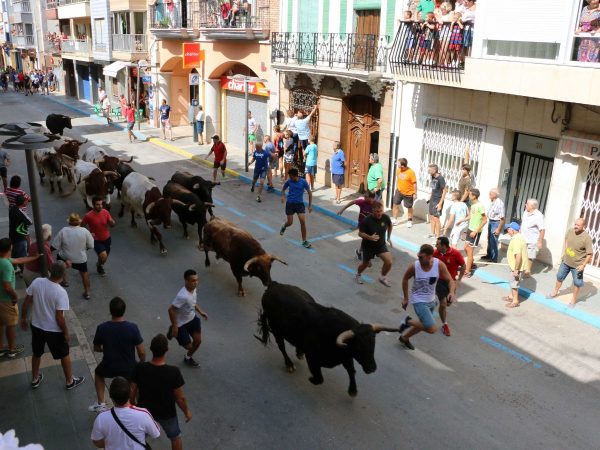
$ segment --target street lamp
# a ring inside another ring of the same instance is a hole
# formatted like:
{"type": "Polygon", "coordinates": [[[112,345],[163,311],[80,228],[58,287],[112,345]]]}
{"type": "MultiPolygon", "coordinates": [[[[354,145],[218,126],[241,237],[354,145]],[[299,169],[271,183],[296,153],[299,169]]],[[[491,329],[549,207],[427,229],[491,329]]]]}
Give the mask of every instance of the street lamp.
{"type": "MultiPolygon", "coordinates": [[[[0,136],[11,136],[3,142],[0,147],[9,150],[21,150],[25,151],[27,169],[30,189],[31,193],[34,225],[35,234],[38,245],[38,252],[43,252],[43,246],[42,223],[39,205],[39,200],[35,178],[35,171],[33,151],[39,149],[50,148],[52,141],[59,138],[52,135],[48,136],[41,133],[42,129],[42,125],[37,123],[10,123],[0,125],[0,136]]],[[[46,278],[48,274],[47,258],[45,254],[40,260],[41,275],[46,278]]]]}
{"type": "Polygon", "coordinates": [[[247,120],[249,109],[249,93],[248,84],[250,81],[255,82],[263,82],[267,81],[257,77],[254,77],[238,74],[232,76],[232,79],[237,80],[243,80],[244,84],[245,115],[246,125],[244,128],[245,150],[245,172],[249,172],[249,156],[248,127],[248,118],[247,120]]]}
{"type": "MultiPolygon", "coordinates": [[[[136,103],[136,113],[140,112],[139,111],[139,107],[140,87],[140,72],[141,68],[145,68],[149,67],[150,64],[145,60],[139,60],[137,63],[137,87],[136,98],[137,96],[136,103]]],[[[141,117],[139,117],[138,120],[138,131],[140,130],[141,122],[141,117]]]]}

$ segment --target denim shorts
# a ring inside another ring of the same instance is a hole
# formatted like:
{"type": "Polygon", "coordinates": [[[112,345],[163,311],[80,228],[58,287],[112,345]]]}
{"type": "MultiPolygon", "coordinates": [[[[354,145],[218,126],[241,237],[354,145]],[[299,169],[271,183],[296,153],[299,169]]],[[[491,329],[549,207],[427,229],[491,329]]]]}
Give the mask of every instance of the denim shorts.
{"type": "Polygon", "coordinates": [[[562,283],[571,272],[573,279],[573,285],[580,288],[584,285],[583,276],[583,271],[579,272],[574,268],[567,265],[563,262],[561,262],[560,266],[557,273],[557,280],[562,283]]]}
{"type": "Polygon", "coordinates": [[[317,167],[316,165],[314,166],[306,166],[305,169],[305,173],[310,175],[315,176],[317,172],[317,167]]]}
{"type": "Polygon", "coordinates": [[[171,440],[178,439],[181,435],[181,431],[178,422],[177,416],[165,419],[156,419],[163,429],[167,437],[171,440]]]}
{"type": "Polygon", "coordinates": [[[177,340],[179,344],[184,347],[193,341],[193,335],[201,332],[201,322],[198,316],[195,316],[192,320],[178,327],[178,331],[177,340]]]}
{"type": "Polygon", "coordinates": [[[413,303],[413,307],[416,314],[425,329],[429,329],[435,326],[435,320],[433,314],[435,310],[436,306],[436,302],[434,301],[432,302],[423,302],[413,303]]]}

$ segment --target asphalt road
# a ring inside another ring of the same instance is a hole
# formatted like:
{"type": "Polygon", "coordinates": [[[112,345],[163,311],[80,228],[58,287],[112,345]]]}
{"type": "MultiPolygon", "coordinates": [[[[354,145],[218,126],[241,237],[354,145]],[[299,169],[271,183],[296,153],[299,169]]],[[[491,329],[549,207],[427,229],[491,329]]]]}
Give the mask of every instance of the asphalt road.
{"type": "MultiPolygon", "coordinates": [[[[598,329],[529,302],[516,310],[506,310],[500,298],[506,291],[475,279],[464,282],[459,291],[459,303],[448,311],[453,335],[420,335],[412,339],[417,350],[411,353],[398,345],[396,333],[380,333],[376,349],[377,371],[367,377],[357,364],[358,397],[352,398],[347,394],[348,378],[342,367],[324,371],[325,383],[316,387],[308,382],[309,373],[304,361],[297,361],[294,375],[286,372],[282,356],[274,344],[266,349],[253,337],[263,288],[258,279],[244,279],[247,297],[238,298],[236,284],[227,264],[211,256],[212,267],[204,268],[204,254],[198,251],[195,229],[191,229],[191,240],[182,239],[182,228],[173,214],[173,229],[161,230],[169,254],[161,257],[157,245],[150,245],[149,233],[140,219],[136,230],[129,227],[129,216],[119,220],[116,216],[120,202],[113,196],[113,213],[117,221],[105,279],[92,272],[92,301],[82,300],[80,278],[71,273],[70,301],[90,343],[97,323],[109,319],[108,301],[117,294],[127,301],[127,319],[139,324],[147,345],[156,333],[167,331],[167,306],[182,285],[182,272],[191,267],[199,272],[198,300],[210,319],[203,323],[203,343],[197,355],[202,368],[193,370],[182,365],[184,351],[172,341],[168,356],[169,363],[179,365],[186,381],[185,392],[194,415],[192,422],[182,425],[185,448],[226,448],[311,449],[320,448],[417,449],[444,448],[481,449],[526,448],[531,449],[600,448],[598,418],[600,341],[598,329]]],[[[363,322],[379,322],[397,326],[406,314],[400,309],[402,273],[415,256],[398,247],[394,249],[393,287],[387,288],[377,282],[379,262],[367,273],[372,282],[357,286],[347,268],[356,268],[354,252],[358,239],[355,232],[336,220],[314,212],[308,219],[309,234],[314,243],[311,252],[300,247],[297,222],[282,239],[278,231],[285,215],[278,197],[269,194],[257,205],[246,183],[228,177],[215,190],[216,214],[240,224],[260,240],[265,249],[285,259],[290,265],[273,264],[272,277],[276,281],[298,285],[313,295],[317,302],[338,307],[363,322]]],[[[133,154],[135,169],[156,179],[161,188],[175,170],[187,170],[209,177],[208,169],[150,143],[128,144],[126,134],[86,117],[74,119],[70,137],[84,136],[123,157],[133,154]]],[[[31,97],[0,95],[0,122],[43,120],[49,112],[77,115],[41,97],[31,97]]],[[[86,212],[77,192],[65,198],[50,195],[48,188],[41,188],[42,217],[58,231],[71,211],[86,212]]],[[[23,155],[15,155],[10,173],[25,173],[23,155]]],[[[163,438],[154,447],[168,448],[163,438]]],[[[414,243],[421,243],[421,236],[414,236],[414,243]]]]}

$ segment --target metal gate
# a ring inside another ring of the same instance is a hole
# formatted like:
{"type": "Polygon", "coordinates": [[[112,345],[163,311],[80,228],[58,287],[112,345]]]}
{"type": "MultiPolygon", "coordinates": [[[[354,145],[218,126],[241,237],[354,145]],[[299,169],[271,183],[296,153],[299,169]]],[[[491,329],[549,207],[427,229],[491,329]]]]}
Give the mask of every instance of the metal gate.
{"type": "Polygon", "coordinates": [[[593,255],[591,264],[596,267],[600,267],[600,177],[600,161],[591,161],[587,177],[584,198],[581,209],[580,217],[584,218],[586,222],[586,230],[591,236],[593,244],[593,255]]]}
{"type": "Polygon", "coordinates": [[[428,165],[436,163],[448,186],[450,191],[456,189],[461,176],[461,166],[468,162],[472,168],[471,174],[474,181],[474,186],[478,186],[479,178],[480,152],[485,130],[482,126],[474,124],[448,120],[439,118],[427,117],[425,122],[422,155],[419,171],[419,185],[429,187],[431,178],[428,173],[428,165]]]}
{"type": "MultiPolygon", "coordinates": [[[[301,110],[306,114],[309,114],[312,110],[318,99],[316,92],[306,88],[299,87],[291,90],[290,92],[289,105],[289,109],[293,110],[295,113],[301,110]]],[[[310,123],[311,134],[317,139],[318,131],[318,109],[311,118],[310,123]]]]}
{"type": "Polygon", "coordinates": [[[515,151],[512,167],[517,167],[516,184],[509,182],[511,189],[509,192],[513,193],[511,201],[512,206],[510,216],[513,221],[521,222],[521,214],[524,209],[527,199],[534,198],[538,201],[538,208],[543,214],[545,212],[553,168],[554,159],[519,151],[515,151]]]}
{"type": "MultiPolygon", "coordinates": [[[[226,100],[226,142],[243,151],[245,147],[244,136],[244,129],[247,125],[247,117],[245,109],[245,102],[244,93],[240,93],[231,91],[227,91],[226,100]]],[[[267,98],[253,95],[249,95],[249,109],[257,123],[258,127],[256,139],[262,141],[265,134],[270,134],[269,125],[267,121],[267,98]]]]}

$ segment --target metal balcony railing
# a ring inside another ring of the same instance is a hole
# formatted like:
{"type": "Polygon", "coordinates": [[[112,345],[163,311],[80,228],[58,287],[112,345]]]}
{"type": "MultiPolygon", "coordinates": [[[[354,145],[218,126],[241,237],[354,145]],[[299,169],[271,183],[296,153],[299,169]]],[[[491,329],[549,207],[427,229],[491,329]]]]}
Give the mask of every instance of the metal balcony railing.
{"type": "Polygon", "coordinates": [[[12,5],[12,12],[15,13],[31,13],[31,6],[29,1],[22,1],[18,2],[14,2],[12,5]]]}
{"type": "Polygon", "coordinates": [[[70,53],[91,54],[91,42],[88,40],[80,40],[68,39],[61,42],[62,53],[70,53]]]}
{"type": "Polygon", "coordinates": [[[140,34],[112,34],[112,46],[114,51],[119,51],[133,53],[142,53],[147,52],[147,46],[146,35],[140,34]]]}
{"type": "Polygon", "coordinates": [[[85,3],[90,3],[90,0],[57,0],[57,5],[60,6],[64,6],[72,4],[85,3]]]}
{"type": "Polygon", "coordinates": [[[186,28],[190,29],[211,28],[240,28],[265,29],[269,27],[269,7],[258,7],[255,11],[251,10],[249,12],[241,8],[235,11],[222,6],[229,3],[216,0],[202,0],[189,2],[185,5],[177,1],[170,4],[159,4],[150,6],[150,28],[157,29],[175,29],[186,28]]]}
{"type": "Polygon", "coordinates": [[[33,47],[34,45],[34,36],[25,36],[21,35],[21,36],[18,35],[13,37],[13,42],[15,47],[33,47]]]}
{"type": "Polygon", "coordinates": [[[434,30],[419,22],[402,22],[399,28],[391,50],[390,61],[392,71],[397,74],[416,77],[422,76],[455,81],[460,81],[460,74],[464,68],[465,58],[470,56],[475,24],[467,22],[459,24],[445,23],[436,25],[434,30]]]}
{"type": "Polygon", "coordinates": [[[306,33],[273,32],[271,40],[271,63],[279,63],[317,66],[350,70],[378,71],[385,72],[387,65],[389,36],[384,36],[365,34],[306,33]]]}

